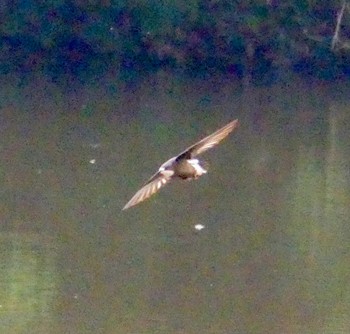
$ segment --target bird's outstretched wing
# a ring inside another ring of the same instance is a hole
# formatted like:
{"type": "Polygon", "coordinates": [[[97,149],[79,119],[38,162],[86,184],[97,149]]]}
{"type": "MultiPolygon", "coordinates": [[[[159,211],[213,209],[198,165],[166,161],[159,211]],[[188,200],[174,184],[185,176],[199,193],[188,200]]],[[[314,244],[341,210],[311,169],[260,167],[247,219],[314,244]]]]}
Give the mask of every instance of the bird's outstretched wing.
{"type": "Polygon", "coordinates": [[[212,134],[206,137],[195,144],[191,146],[181,153],[175,158],[170,159],[169,161],[162,165],[160,170],[150,178],[148,182],[139,190],[136,193],[131,199],[124,207],[123,210],[125,210],[143,201],[148,198],[155,193],[171,179],[174,173],[174,171],[165,167],[165,166],[174,160],[178,161],[182,159],[190,159],[202,153],[216,145],[226,137],[231,132],[236,128],[238,124],[238,120],[234,120],[212,134]]]}
{"type": "Polygon", "coordinates": [[[231,132],[238,126],[238,120],[236,119],[223,127],[212,134],[208,136],[191,146],[177,156],[177,161],[184,158],[189,159],[198,155],[202,153],[216,145],[226,137],[231,132]]]}
{"type": "Polygon", "coordinates": [[[124,207],[122,210],[125,210],[143,201],[148,198],[155,193],[171,179],[171,175],[169,172],[169,175],[163,172],[157,172],[157,173],[153,175],[141,189],[136,192],[136,193],[124,207]]]}

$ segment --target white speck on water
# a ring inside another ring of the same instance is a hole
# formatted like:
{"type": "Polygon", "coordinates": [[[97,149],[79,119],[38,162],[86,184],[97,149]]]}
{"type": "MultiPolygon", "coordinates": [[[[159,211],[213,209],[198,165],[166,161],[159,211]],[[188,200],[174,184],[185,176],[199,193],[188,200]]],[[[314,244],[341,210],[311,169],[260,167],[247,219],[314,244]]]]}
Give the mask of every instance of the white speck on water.
{"type": "Polygon", "coordinates": [[[90,164],[95,164],[96,163],[96,159],[92,159],[88,162],[90,162],[90,164]]]}
{"type": "Polygon", "coordinates": [[[205,228],[205,226],[201,224],[196,224],[194,227],[195,229],[199,231],[205,228]]]}

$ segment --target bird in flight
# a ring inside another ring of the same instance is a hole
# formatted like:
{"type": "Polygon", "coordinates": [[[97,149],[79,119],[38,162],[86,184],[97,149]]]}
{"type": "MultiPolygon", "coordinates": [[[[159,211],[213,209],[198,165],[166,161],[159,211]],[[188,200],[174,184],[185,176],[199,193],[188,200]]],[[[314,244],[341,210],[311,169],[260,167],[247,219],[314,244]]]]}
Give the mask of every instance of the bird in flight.
{"type": "Polygon", "coordinates": [[[199,160],[193,158],[216,145],[231,133],[238,125],[238,119],[232,121],[212,134],[206,137],[188,148],[178,155],[170,159],[161,165],[159,169],[130,200],[124,207],[122,210],[125,210],[145,200],[155,193],[163,186],[171,180],[177,178],[184,179],[195,179],[208,172],[200,164],[199,160]]]}

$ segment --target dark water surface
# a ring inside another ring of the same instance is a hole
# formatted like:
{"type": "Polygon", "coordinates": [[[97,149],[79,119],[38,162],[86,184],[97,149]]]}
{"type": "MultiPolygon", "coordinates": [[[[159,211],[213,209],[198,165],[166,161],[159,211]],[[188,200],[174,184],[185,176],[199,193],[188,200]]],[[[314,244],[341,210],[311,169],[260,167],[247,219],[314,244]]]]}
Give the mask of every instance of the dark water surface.
{"type": "Polygon", "coordinates": [[[22,88],[13,88],[15,83],[3,82],[0,94],[0,197],[0,333],[115,333],[119,334],[168,333],[194,334],[201,333],[350,333],[350,90],[347,84],[311,84],[293,82],[272,87],[243,90],[231,83],[209,82],[182,82],[159,77],[139,87],[120,88],[117,84],[100,84],[95,88],[69,88],[65,94],[53,86],[39,81],[22,88]],[[171,184],[149,200],[132,209],[122,212],[122,208],[138,188],[165,160],[235,118],[239,118],[241,127],[221,145],[203,156],[208,163],[209,173],[195,182],[180,182],[171,184]],[[201,232],[193,228],[197,223],[206,226],[201,232]]]}

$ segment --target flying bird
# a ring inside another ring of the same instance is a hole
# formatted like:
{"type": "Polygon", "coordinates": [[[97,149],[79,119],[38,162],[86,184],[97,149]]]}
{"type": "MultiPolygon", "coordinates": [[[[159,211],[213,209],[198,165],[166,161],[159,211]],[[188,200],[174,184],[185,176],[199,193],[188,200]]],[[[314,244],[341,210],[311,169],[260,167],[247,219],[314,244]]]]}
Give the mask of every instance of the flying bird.
{"type": "Polygon", "coordinates": [[[163,186],[171,180],[177,178],[184,179],[195,179],[208,172],[201,165],[199,160],[194,158],[198,155],[215,146],[232,132],[238,125],[238,119],[232,121],[212,134],[206,137],[188,148],[178,155],[170,159],[161,165],[159,169],[130,200],[124,207],[122,210],[125,210],[145,200],[155,193],[163,186]]]}

